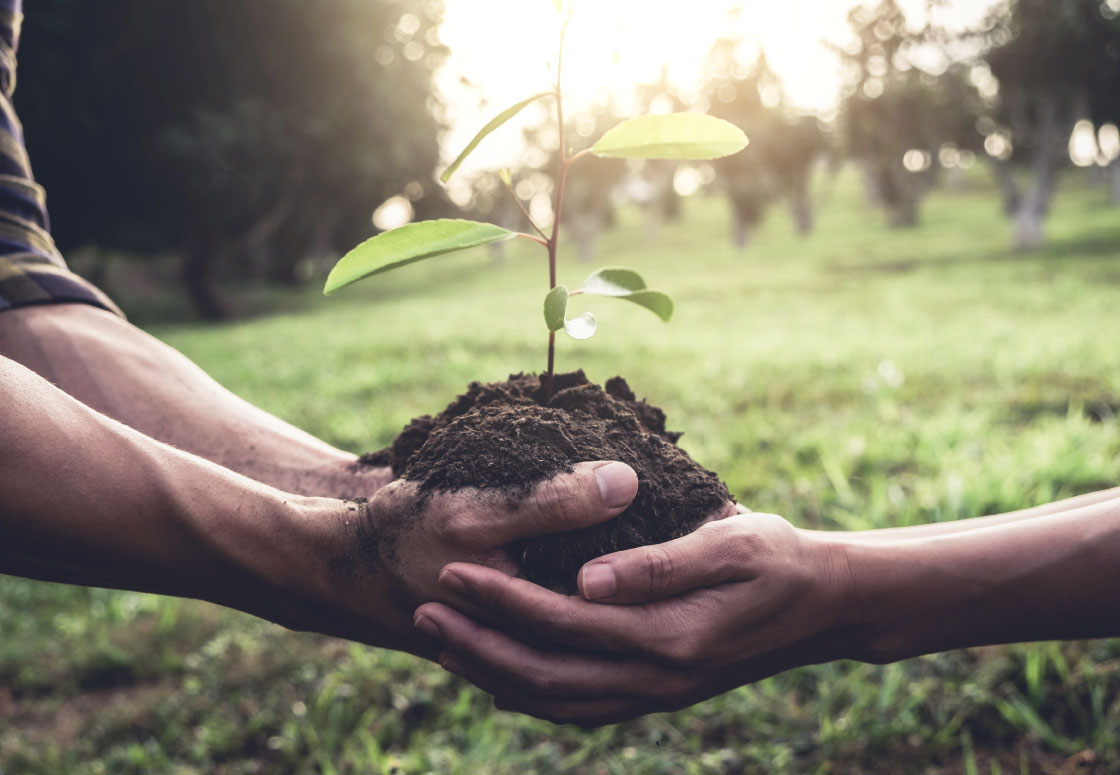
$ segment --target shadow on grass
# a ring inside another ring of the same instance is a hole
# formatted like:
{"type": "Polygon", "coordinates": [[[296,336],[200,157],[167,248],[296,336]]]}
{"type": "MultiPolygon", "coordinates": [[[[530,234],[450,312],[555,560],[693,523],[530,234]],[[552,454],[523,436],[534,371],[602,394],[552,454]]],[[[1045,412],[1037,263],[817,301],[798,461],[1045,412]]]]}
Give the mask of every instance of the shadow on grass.
{"type": "MultiPolygon", "coordinates": [[[[996,263],[1094,260],[1104,257],[1116,257],[1120,262],[1120,230],[1093,232],[1050,241],[1045,245],[1032,251],[1017,250],[1010,246],[993,250],[987,250],[968,255],[914,257],[887,261],[848,263],[838,263],[827,268],[829,272],[839,274],[908,274],[922,269],[965,264],[991,264],[996,263]]],[[[1107,282],[1120,283],[1120,271],[1113,273],[1107,273],[1097,278],[1107,282]]]]}

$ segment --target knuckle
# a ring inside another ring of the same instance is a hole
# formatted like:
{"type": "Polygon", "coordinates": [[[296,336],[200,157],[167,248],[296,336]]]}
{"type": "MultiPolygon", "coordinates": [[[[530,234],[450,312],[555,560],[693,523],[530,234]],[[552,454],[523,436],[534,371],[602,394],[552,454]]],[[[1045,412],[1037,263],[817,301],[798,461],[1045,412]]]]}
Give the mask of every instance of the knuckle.
{"type": "Polygon", "coordinates": [[[643,573],[647,587],[646,591],[650,594],[658,594],[670,588],[676,571],[675,563],[671,554],[663,548],[653,547],[646,551],[642,559],[643,573]]]}
{"type": "Polygon", "coordinates": [[[544,522],[557,521],[577,513],[579,502],[579,491],[571,477],[563,476],[557,476],[540,484],[530,502],[531,507],[538,518],[544,522]]]}
{"type": "Polygon", "coordinates": [[[551,635],[558,638],[567,638],[576,631],[576,621],[570,606],[565,605],[545,614],[542,623],[544,629],[551,635]]]}
{"type": "Polygon", "coordinates": [[[692,692],[695,688],[696,682],[690,671],[685,671],[666,676],[655,683],[655,702],[667,703],[692,692]]]}
{"type": "Polygon", "coordinates": [[[690,633],[683,633],[662,642],[658,649],[658,656],[674,665],[685,668],[690,668],[695,666],[700,662],[702,650],[698,638],[690,633]]]}
{"type": "Polygon", "coordinates": [[[544,696],[553,696],[560,693],[559,681],[555,673],[541,665],[536,665],[526,671],[523,680],[534,694],[544,696]]]}
{"type": "Polygon", "coordinates": [[[443,531],[447,540],[457,545],[465,545],[477,540],[479,531],[478,520],[467,510],[457,510],[448,515],[443,526],[443,531]]]}

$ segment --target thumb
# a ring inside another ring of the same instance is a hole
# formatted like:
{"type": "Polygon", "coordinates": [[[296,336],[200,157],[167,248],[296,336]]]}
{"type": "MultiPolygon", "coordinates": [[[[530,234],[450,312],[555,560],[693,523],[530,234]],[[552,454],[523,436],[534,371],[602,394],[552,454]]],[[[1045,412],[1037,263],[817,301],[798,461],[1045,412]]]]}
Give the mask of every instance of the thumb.
{"type": "Polygon", "coordinates": [[[675,596],[690,591],[741,579],[733,545],[728,542],[730,535],[729,526],[717,521],[705,524],[692,533],[669,542],[617,552],[592,560],[582,567],[577,577],[577,583],[584,598],[595,602],[624,604],[650,602],[675,596]]]}
{"type": "Polygon", "coordinates": [[[621,462],[598,461],[575,464],[573,472],[558,475],[538,485],[525,501],[512,510],[494,519],[505,541],[515,540],[584,528],[612,519],[624,511],[636,495],[638,487],[638,477],[631,467],[621,462]]]}

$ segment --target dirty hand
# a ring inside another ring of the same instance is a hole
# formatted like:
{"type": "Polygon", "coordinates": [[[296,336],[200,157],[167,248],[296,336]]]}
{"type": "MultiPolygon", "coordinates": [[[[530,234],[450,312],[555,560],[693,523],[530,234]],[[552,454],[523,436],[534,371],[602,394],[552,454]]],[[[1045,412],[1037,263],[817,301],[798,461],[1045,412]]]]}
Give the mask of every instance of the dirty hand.
{"type": "Polygon", "coordinates": [[[413,610],[426,601],[453,598],[437,583],[441,568],[452,561],[465,561],[515,574],[519,568],[506,547],[525,538],[587,527],[615,517],[627,507],[638,489],[635,471],[623,463],[587,462],[576,464],[573,471],[541,483],[521,504],[511,504],[506,493],[477,489],[421,494],[416,483],[400,478],[377,491],[367,503],[353,503],[322,522],[318,537],[325,566],[323,587],[316,597],[322,615],[302,627],[435,658],[440,648],[438,641],[413,626],[413,610]]]}
{"type": "Polygon", "coordinates": [[[503,632],[483,625],[444,603],[426,603],[416,611],[417,626],[438,635],[444,646],[440,663],[494,695],[497,706],[558,722],[593,726],[620,721],[651,712],[677,709],[789,668],[843,656],[842,631],[848,584],[843,562],[829,543],[773,514],[741,514],[706,524],[687,536],[667,543],[620,552],[590,561],[579,573],[581,596],[562,596],[497,570],[459,562],[447,566],[439,578],[443,588],[502,626],[503,632]]]}

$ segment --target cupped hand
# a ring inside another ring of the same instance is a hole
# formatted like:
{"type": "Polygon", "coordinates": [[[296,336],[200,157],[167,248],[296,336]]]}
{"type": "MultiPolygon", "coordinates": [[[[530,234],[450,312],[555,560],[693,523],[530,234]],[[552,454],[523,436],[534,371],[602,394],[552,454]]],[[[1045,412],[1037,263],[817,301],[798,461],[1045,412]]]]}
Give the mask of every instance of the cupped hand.
{"type": "Polygon", "coordinates": [[[748,513],[709,522],[691,534],[671,542],[607,555],[585,565],[578,576],[582,596],[562,596],[493,568],[461,563],[449,564],[440,575],[441,586],[496,626],[487,626],[444,603],[426,603],[416,611],[417,626],[437,634],[444,647],[439,662],[494,695],[497,706],[558,722],[594,726],[685,706],[789,668],[845,656],[849,584],[843,549],[772,514],[748,513]]]}
{"type": "Polygon", "coordinates": [[[416,483],[400,478],[379,489],[367,502],[352,502],[317,524],[316,550],[324,557],[324,581],[312,602],[322,608],[310,623],[301,623],[299,629],[311,629],[434,658],[440,647],[439,641],[413,626],[413,610],[425,601],[453,599],[438,582],[441,569],[450,562],[463,561],[516,574],[518,567],[507,547],[526,538],[587,527],[617,516],[627,507],[638,489],[636,473],[623,463],[588,462],[575,465],[572,473],[559,475],[538,485],[527,497],[515,502],[499,490],[467,489],[451,492],[421,493],[416,483]]]}

